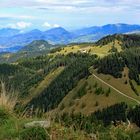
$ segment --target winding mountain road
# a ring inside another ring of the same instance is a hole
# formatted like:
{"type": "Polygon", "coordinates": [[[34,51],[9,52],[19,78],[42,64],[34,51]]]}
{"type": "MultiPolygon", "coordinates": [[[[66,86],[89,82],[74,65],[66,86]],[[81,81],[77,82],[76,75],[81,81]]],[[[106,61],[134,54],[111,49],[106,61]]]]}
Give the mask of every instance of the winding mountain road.
{"type": "Polygon", "coordinates": [[[136,99],[125,94],[114,87],[103,80],[94,74],[92,72],[92,76],[93,76],[100,81],[108,86],[116,91],[120,94],[134,101],[139,104],[140,104],[140,101],[136,99]]]}

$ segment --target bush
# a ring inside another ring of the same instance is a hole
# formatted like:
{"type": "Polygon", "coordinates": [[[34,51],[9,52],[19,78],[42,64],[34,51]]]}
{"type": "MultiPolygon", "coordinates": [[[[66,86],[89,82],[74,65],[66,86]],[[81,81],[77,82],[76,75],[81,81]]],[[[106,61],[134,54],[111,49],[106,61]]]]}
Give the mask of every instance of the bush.
{"type": "Polygon", "coordinates": [[[106,97],[108,97],[110,95],[111,91],[111,89],[109,87],[108,90],[106,92],[106,97]]]}
{"type": "Polygon", "coordinates": [[[20,140],[50,140],[50,138],[48,134],[46,132],[44,128],[38,127],[33,127],[31,128],[27,128],[21,131],[20,134],[20,140]]]}
{"type": "Polygon", "coordinates": [[[95,94],[97,95],[104,94],[104,91],[102,87],[97,88],[95,90],[95,94]]]}

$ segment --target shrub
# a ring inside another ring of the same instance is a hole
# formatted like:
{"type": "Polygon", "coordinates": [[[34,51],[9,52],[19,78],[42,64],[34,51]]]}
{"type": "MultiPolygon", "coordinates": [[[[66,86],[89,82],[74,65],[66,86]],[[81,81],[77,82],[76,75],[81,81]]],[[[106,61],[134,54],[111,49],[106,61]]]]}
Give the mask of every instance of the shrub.
{"type": "Polygon", "coordinates": [[[31,128],[27,128],[21,131],[20,134],[20,140],[50,140],[50,138],[48,134],[47,134],[45,129],[40,127],[33,127],[31,128]]]}
{"type": "Polygon", "coordinates": [[[80,88],[77,92],[77,94],[75,98],[80,98],[84,96],[87,92],[86,93],[86,88],[88,84],[86,81],[80,88]]]}
{"type": "Polygon", "coordinates": [[[108,97],[110,95],[111,91],[111,89],[109,87],[108,90],[106,92],[106,97],[108,97]]]}
{"type": "Polygon", "coordinates": [[[95,90],[95,94],[97,95],[104,94],[104,91],[102,87],[97,88],[95,90]]]}

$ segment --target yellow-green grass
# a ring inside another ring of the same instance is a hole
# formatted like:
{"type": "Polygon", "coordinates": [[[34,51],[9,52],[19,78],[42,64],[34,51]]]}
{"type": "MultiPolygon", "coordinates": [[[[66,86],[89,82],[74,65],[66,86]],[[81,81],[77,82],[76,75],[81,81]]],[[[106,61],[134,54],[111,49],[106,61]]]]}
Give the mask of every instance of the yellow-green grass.
{"type": "Polygon", "coordinates": [[[88,51],[86,52],[90,52],[91,54],[95,54],[99,56],[99,57],[103,57],[111,53],[109,52],[112,48],[114,46],[117,50],[118,52],[122,51],[122,49],[120,45],[119,46],[119,41],[115,40],[116,41],[106,44],[108,45],[100,46],[90,46],[86,48],[82,48],[88,51]]]}
{"type": "Polygon", "coordinates": [[[54,56],[58,54],[65,55],[66,55],[72,52],[75,53],[79,52],[86,53],[95,54],[99,56],[99,57],[103,57],[111,53],[109,52],[112,48],[113,45],[118,51],[118,52],[122,51],[122,49],[119,41],[115,40],[116,41],[106,44],[108,45],[101,46],[97,46],[93,44],[88,44],[87,46],[83,45],[85,46],[81,45],[76,45],[68,46],[64,47],[61,51],[58,51],[50,55],[54,55],[54,56]]]}
{"type": "Polygon", "coordinates": [[[105,108],[114,104],[122,102],[126,102],[127,104],[131,106],[136,105],[136,103],[130,99],[127,98],[121,95],[116,91],[112,89],[108,97],[107,98],[106,93],[109,88],[109,87],[91,75],[91,76],[88,77],[88,79],[84,79],[80,80],[77,86],[71,91],[67,94],[67,95],[62,101],[59,105],[58,109],[54,111],[56,111],[61,113],[66,112],[72,112],[76,113],[80,112],[85,114],[89,114],[99,109],[105,108]],[[73,97],[78,93],[78,91],[80,88],[86,81],[88,82],[88,86],[86,88],[86,93],[83,97],[74,99],[76,98],[73,97]],[[95,90],[96,88],[94,86],[96,82],[99,85],[96,87],[102,87],[103,91],[104,89],[104,94],[100,94],[100,95],[95,94],[95,90]],[[64,109],[61,108],[62,105],[64,105],[64,109]],[[98,106],[97,104],[98,102],[98,106]]]}
{"type": "MultiPolygon", "coordinates": [[[[125,67],[123,72],[122,73],[122,78],[114,78],[113,76],[106,74],[107,75],[103,74],[99,74],[96,72],[97,71],[93,69],[91,70],[93,73],[104,81],[108,83],[109,84],[123,93],[131,97],[140,101],[140,96],[137,96],[133,90],[132,89],[130,85],[129,80],[130,80],[128,75],[129,71],[130,70],[126,67],[125,67]],[[127,84],[125,83],[127,80],[127,84]]],[[[140,86],[137,85],[137,89],[140,88],[140,86]]]]}
{"type": "Polygon", "coordinates": [[[36,86],[32,87],[29,91],[29,95],[25,98],[24,99],[23,104],[27,104],[32,98],[40,94],[44,89],[48,87],[51,82],[64,70],[64,67],[60,67],[52,71],[45,77],[43,81],[42,81],[36,86]]]}
{"type": "Polygon", "coordinates": [[[13,55],[9,53],[7,54],[2,55],[3,58],[8,59],[13,55]]]}
{"type": "Polygon", "coordinates": [[[66,55],[72,52],[75,53],[77,53],[78,52],[80,48],[79,45],[75,45],[71,46],[67,46],[61,49],[61,50],[54,53],[48,55],[54,55],[55,56],[59,54],[64,55],[66,55]]]}

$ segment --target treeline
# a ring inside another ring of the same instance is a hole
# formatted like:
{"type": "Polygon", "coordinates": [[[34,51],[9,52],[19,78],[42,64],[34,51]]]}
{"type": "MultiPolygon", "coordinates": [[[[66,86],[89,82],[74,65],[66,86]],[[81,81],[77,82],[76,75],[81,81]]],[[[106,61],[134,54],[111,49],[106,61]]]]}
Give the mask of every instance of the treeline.
{"type": "Polygon", "coordinates": [[[65,68],[61,74],[53,81],[51,83],[48,88],[43,91],[40,95],[32,100],[27,106],[28,108],[33,107],[36,111],[36,109],[40,112],[45,111],[45,112],[55,108],[68,93],[71,90],[75,87],[79,80],[89,75],[89,68],[93,63],[94,62],[96,57],[95,55],[91,55],[79,53],[75,54],[71,53],[63,57],[63,58],[59,65],[65,66],[65,68]]]}
{"type": "Polygon", "coordinates": [[[98,73],[101,73],[113,75],[115,78],[120,78],[122,76],[122,72],[125,65],[125,62],[123,58],[119,53],[114,53],[116,54],[112,54],[107,56],[102,59],[100,59],[97,61],[96,62],[94,66],[96,68],[98,68],[98,73]]]}
{"type": "Polygon", "coordinates": [[[19,64],[20,65],[30,69],[32,69],[36,71],[36,73],[28,78],[29,79],[25,80],[23,86],[22,86],[20,91],[21,91],[23,96],[24,96],[28,95],[29,89],[39,84],[39,82],[43,80],[45,76],[46,76],[51,72],[59,67],[60,67],[64,66],[62,67],[68,66],[66,65],[70,62],[69,59],[66,59],[62,56],[64,55],[58,55],[53,58],[52,56],[41,56],[34,58],[26,60],[22,60],[19,64]]]}
{"type": "Polygon", "coordinates": [[[16,73],[21,70],[21,67],[17,66],[18,65],[6,64],[0,64],[0,76],[7,76],[8,75],[9,76],[14,74],[15,73],[16,73]]]}
{"type": "Polygon", "coordinates": [[[114,124],[118,121],[122,121],[125,122],[127,118],[126,113],[127,105],[124,103],[119,103],[121,104],[116,104],[114,105],[104,109],[100,111],[100,110],[97,111],[92,114],[91,117],[94,121],[94,119],[99,120],[101,120],[105,126],[110,125],[112,121],[114,124]]]}
{"type": "Polygon", "coordinates": [[[23,98],[24,97],[28,95],[29,93],[30,88],[31,88],[37,85],[41,81],[43,80],[46,75],[60,66],[66,66],[69,61],[68,59],[64,59],[62,55],[58,55],[55,57],[44,55],[33,58],[23,59],[22,59],[17,62],[17,64],[0,64],[0,79],[1,79],[9,86],[13,89],[19,91],[20,95],[19,97],[23,98]]]}
{"type": "Polygon", "coordinates": [[[133,78],[137,83],[139,86],[140,82],[140,76],[139,78],[140,70],[140,48],[131,48],[133,49],[128,49],[123,52],[111,54],[103,58],[98,60],[95,64],[95,68],[97,68],[99,73],[110,74],[117,78],[120,77],[118,78],[122,77],[122,72],[124,67],[127,66],[129,69],[129,77],[132,81],[133,78]]]}
{"type": "MultiPolygon", "coordinates": [[[[65,78],[64,86],[66,82],[66,81],[73,77],[74,81],[78,80],[79,78],[76,77],[82,77],[83,73],[88,70],[89,62],[91,66],[94,60],[95,56],[89,56],[86,54],[80,54],[82,53],[74,54],[72,53],[70,54],[66,56],[62,55],[58,55],[54,56],[44,55],[33,58],[23,59],[19,60],[16,64],[0,64],[0,78],[4,80],[4,82],[15,90],[19,91],[20,95],[19,97],[22,98],[28,95],[31,88],[36,86],[51,72],[59,67],[66,67],[66,70],[64,70],[70,72],[66,74],[65,75],[64,80],[65,78]],[[71,72],[69,71],[73,71],[72,75],[71,72]],[[79,67],[80,67],[78,70],[76,69],[79,67]],[[85,69],[86,66],[86,71],[85,69]],[[83,66],[82,64],[83,62],[83,66]]],[[[68,85],[66,87],[62,87],[65,88],[64,91],[64,92],[69,91],[70,88],[71,90],[74,84],[74,83],[70,84],[70,86],[68,85]]],[[[63,81],[63,78],[59,78],[61,79],[60,81],[63,81]]],[[[58,80],[56,83],[59,83],[59,79],[58,80]]],[[[58,86],[56,89],[59,88],[58,86]]]]}
{"type": "Polygon", "coordinates": [[[19,90],[25,80],[29,79],[30,76],[31,78],[31,75],[34,75],[34,71],[31,70],[26,68],[19,65],[11,64],[0,64],[0,80],[2,80],[7,86],[8,87],[12,88],[14,90],[19,90]]]}
{"type": "Polygon", "coordinates": [[[113,34],[115,35],[111,35],[104,37],[100,40],[96,42],[96,45],[101,46],[106,45],[111,42],[115,42],[113,41],[118,40],[119,41],[121,46],[122,46],[122,50],[123,49],[131,48],[140,47],[140,35],[133,34],[129,35],[117,34],[113,34]]]}
{"type": "Polygon", "coordinates": [[[40,56],[35,58],[23,59],[17,62],[17,64],[0,64],[0,79],[4,81],[7,86],[10,86],[13,90],[17,90],[18,91],[20,95],[19,97],[23,98],[24,96],[28,95],[29,89],[35,86],[41,81],[42,81],[47,74],[52,70],[58,67],[59,67],[60,62],[62,58],[59,57],[61,56],[57,56],[55,60],[54,58],[52,61],[52,57],[44,55],[45,56],[40,56]]]}
{"type": "Polygon", "coordinates": [[[127,122],[128,119],[133,123],[140,127],[140,106],[135,107],[134,109],[130,109],[125,103],[119,103],[114,105],[113,105],[102,110],[99,110],[95,112],[88,116],[86,116],[80,113],[76,114],[70,113],[66,113],[66,112],[61,115],[58,115],[57,113],[55,120],[58,122],[62,122],[65,126],[69,127],[73,127],[76,129],[78,129],[86,131],[88,133],[94,133],[97,131],[105,131],[106,128],[111,125],[115,125],[116,126],[122,123],[123,122],[127,122]]]}

